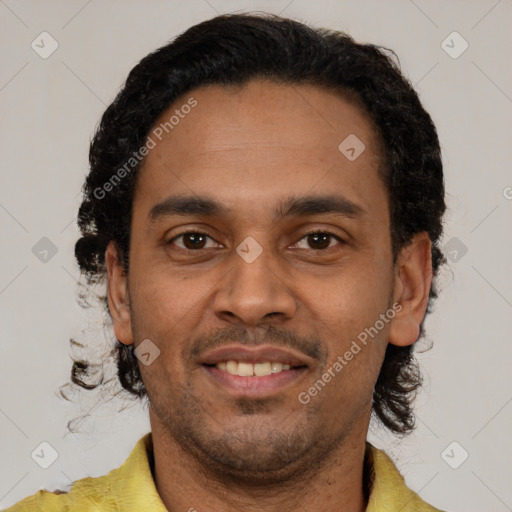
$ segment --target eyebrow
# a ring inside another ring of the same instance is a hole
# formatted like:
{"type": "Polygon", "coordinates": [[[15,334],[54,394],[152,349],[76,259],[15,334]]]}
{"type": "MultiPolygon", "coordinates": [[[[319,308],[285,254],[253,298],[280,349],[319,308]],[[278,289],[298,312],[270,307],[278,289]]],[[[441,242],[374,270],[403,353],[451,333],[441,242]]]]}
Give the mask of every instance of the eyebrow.
{"type": "MultiPolygon", "coordinates": [[[[294,216],[301,217],[322,214],[334,214],[351,218],[361,215],[366,212],[362,207],[339,195],[329,195],[325,196],[309,195],[310,196],[292,197],[284,200],[273,212],[275,219],[280,220],[294,216]]],[[[162,218],[175,215],[180,216],[188,216],[195,215],[209,217],[218,217],[227,216],[232,210],[226,206],[207,196],[171,196],[152,207],[149,213],[149,220],[152,224],[162,218]]]]}

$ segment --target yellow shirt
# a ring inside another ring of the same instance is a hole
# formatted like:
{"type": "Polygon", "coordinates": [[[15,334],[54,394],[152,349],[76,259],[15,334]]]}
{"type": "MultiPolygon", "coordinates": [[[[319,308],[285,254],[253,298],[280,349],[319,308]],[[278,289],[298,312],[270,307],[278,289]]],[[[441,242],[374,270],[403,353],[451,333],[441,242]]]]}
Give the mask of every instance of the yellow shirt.
{"type": "MultiPolygon", "coordinates": [[[[89,477],[75,481],[69,493],[56,494],[42,490],[10,507],[5,512],[157,512],[167,512],[155,486],[150,467],[150,461],[153,452],[151,431],[140,439],[127,459],[120,467],[111,471],[105,476],[95,478],[89,477]]],[[[389,457],[382,451],[367,443],[366,449],[369,465],[373,470],[371,490],[367,512],[442,512],[423,501],[420,497],[406,486],[404,480],[389,457]]]]}

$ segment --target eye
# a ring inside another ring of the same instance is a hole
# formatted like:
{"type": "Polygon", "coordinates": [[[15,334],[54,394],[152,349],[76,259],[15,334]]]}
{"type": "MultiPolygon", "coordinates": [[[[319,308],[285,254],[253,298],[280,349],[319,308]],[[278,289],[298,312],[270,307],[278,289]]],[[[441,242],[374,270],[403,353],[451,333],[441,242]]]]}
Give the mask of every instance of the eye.
{"type": "MultiPolygon", "coordinates": [[[[205,244],[206,244],[207,239],[213,240],[208,234],[200,232],[194,231],[186,231],[174,237],[167,242],[168,245],[173,245],[176,240],[183,239],[182,244],[183,245],[175,244],[179,247],[185,250],[197,250],[207,248],[205,244]]],[[[215,247],[215,243],[214,245],[209,247],[215,247]]]]}
{"type": "Polygon", "coordinates": [[[299,244],[303,240],[311,247],[299,247],[299,248],[308,250],[323,250],[328,249],[332,247],[331,243],[334,239],[343,244],[345,243],[343,239],[336,235],[332,233],[320,230],[318,230],[306,234],[296,243],[299,244]]]}
{"type": "MultiPolygon", "coordinates": [[[[168,245],[176,245],[182,249],[192,251],[215,247],[217,243],[206,233],[195,231],[186,231],[174,237],[167,242],[168,245]],[[207,247],[208,239],[215,243],[207,247]],[[182,239],[180,244],[175,242],[182,239]]],[[[306,234],[296,243],[299,244],[304,240],[310,247],[298,247],[301,249],[322,251],[333,247],[332,242],[337,241],[343,245],[344,240],[332,233],[326,231],[318,230],[306,234]]]]}

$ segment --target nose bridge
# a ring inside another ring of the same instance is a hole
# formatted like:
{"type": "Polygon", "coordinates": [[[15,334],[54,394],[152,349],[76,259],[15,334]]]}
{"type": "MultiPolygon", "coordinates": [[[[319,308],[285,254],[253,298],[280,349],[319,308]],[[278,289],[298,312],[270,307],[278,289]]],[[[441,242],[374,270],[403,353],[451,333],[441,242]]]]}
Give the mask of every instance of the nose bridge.
{"type": "Polygon", "coordinates": [[[255,325],[262,321],[268,314],[280,314],[280,316],[290,318],[295,312],[295,299],[284,278],[279,273],[279,265],[274,264],[272,251],[262,246],[253,237],[247,237],[236,249],[231,256],[229,264],[230,270],[221,284],[215,298],[214,305],[216,314],[236,318],[243,323],[255,325]]]}

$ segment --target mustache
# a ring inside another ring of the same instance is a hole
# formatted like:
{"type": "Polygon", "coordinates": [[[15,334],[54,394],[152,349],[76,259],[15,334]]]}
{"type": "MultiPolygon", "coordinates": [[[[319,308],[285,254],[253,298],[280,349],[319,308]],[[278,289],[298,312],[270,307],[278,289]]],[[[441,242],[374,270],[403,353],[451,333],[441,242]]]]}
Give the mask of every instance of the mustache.
{"type": "Polygon", "coordinates": [[[193,340],[191,344],[184,348],[182,356],[186,359],[195,359],[202,353],[232,343],[255,346],[269,344],[275,346],[293,348],[320,362],[325,363],[327,359],[327,353],[320,339],[315,336],[304,336],[296,334],[288,330],[281,329],[271,326],[250,330],[240,325],[234,325],[224,329],[212,331],[193,340]]]}

